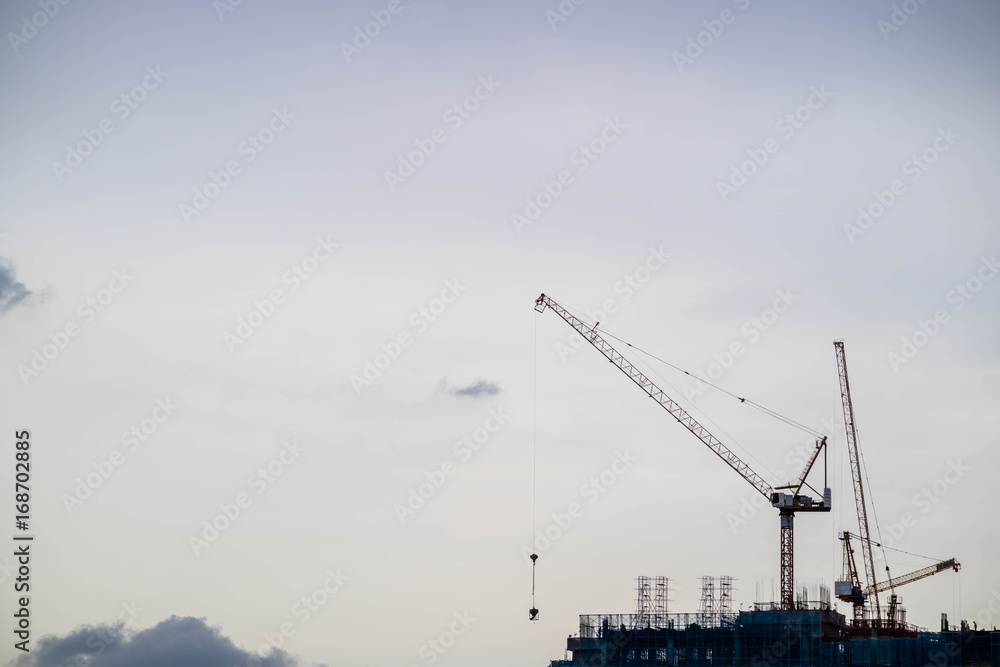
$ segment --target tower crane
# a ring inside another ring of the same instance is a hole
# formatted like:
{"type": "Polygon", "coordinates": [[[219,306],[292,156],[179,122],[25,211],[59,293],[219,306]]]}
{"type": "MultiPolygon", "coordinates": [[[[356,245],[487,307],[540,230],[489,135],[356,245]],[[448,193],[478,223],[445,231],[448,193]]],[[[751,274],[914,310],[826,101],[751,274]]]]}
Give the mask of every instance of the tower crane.
{"type": "MultiPolygon", "coordinates": [[[[834,341],[837,359],[846,432],[861,541],[862,555],[868,586],[873,586],[876,582],[874,559],[872,551],[861,467],[860,453],[847,369],[846,357],[843,340],[834,341]]],[[[864,605],[867,594],[863,591],[857,591],[860,587],[860,581],[855,568],[849,588],[841,583],[838,598],[853,604],[855,622],[860,624],[864,615],[864,605]]],[[[876,592],[874,606],[877,626],[881,623],[881,613],[876,592]]],[[[853,567],[853,552],[845,540],[845,558],[849,552],[853,567]]],[[[845,571],[848,564],[845,560],[845,571]]]]}
{"type": "Polygon", "coordinates": [[[873,599],[875,614],[875,630],[882,626],[878,594],[887,590],[891,591],[886,626],[891,629],[895,625],[897,605],[899,600],[894,588],[951,569],[958,572],[961,566],[954,558],[939,562],[908,574],[877,582],[874,563],[873,544],[870,535],[861,466],[860,451],[850,390],[844,344],[842,339],[834,342],[838,365],[845,423],[858,518],[861,535],[856,536],[861,543],[862,553],[868,585],[862,586],[855,562],[850,532],[844,531],[840,539],[844,542],[844,572],[846,580],[835,583],[835,593],[840,600],[853,604],[855,625],[859,627],[863,619],[865,602],[870,595],[873,599]]]}
{"type": "MultiPolygon", "coordinates": [[[[861,597],[862,604],[865,597],[887,591],[891,591],[887,622],[888,627],[891,628],[895,626],[897,605],[900,600],[895,591],[897,587],[917,581],[950,569],[957,572],[961,569],[961,564],[954,558],[947,559],[914,571],[910,573],[902,575],[868,586],[863,589],[857,587],[857,572],[853,564],[853,549],[850,541],[852,537],[860,539],[860,537],[845,531],[840,539],[844,542],[845,558],[850,557],[850,568],[853,572],[854,589],[852,593],[853,597],[861,597]]],[[[854,601],[843,596],[837,595],[846,601],[854,601]]]]}
{"type": "Polygon", "coordinates": [[[794,610],[794,517],[796,512],[829,512],[832,506],[830,489],[824,484],[823,498],[819,501],[799,493],[821,450],[825,451],[826,438],[817,441],[816,447],[805,469],[794,484],[773,488],[759,475],[623,356],[595,330],[598,325],[589,326],[543,293],[535,301],[535,310],[542,314],[549,307],[612,363],[735,471],[778,510],[780,521],[780,557],[781,609],[794,610]]]}

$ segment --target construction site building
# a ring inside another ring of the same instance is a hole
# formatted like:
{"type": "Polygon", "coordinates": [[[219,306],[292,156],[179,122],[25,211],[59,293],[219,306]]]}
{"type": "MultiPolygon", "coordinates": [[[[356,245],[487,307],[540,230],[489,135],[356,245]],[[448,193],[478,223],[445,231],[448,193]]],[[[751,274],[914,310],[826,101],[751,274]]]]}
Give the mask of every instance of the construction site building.
{"type": "Polygon", "coordinates": [[[798,602],[795,611],[780,610],[769,605],[758,605],[750,611],[658,615],[621,614],[581,615],[579,634],[568,639],[567,648],[573,659],[551,661],[550,667],[588,667],[656,665],[674,665],[772,667],[814,667],[837,666],[866,667],[1000,667],[1000,632],[966,629],[928,632],[902,622],[887,636],[871,637],[871,631],[855,626],[827,603],[798,602]]]}

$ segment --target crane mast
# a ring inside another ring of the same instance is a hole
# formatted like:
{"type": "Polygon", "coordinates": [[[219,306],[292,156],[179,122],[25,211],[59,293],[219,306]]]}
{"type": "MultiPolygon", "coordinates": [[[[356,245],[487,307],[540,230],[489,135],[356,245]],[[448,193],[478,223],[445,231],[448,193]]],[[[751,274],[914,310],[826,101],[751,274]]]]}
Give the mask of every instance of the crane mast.
{"type": "Polygon", "coordinates": [[[865,596],[857,569],[853,548],[850,541],[850,534],[845,530],[840,538],[843,543],[844,580],[834,585],[840,588],[835,589],[839,599],[857,605],[864,605],[865,596]]]}
{"type": "Polygon", "coordinates": [[[590,326],[572,314],[549,297],[542,293],[535,302],[535,310],[541,313],[548,307],[554,311],[613,364],[734,470],[779,511],[781,528],[780,539],[781,607],[786,610],[794,609],[794,514],[799,511],[828,512],[832,507],[830,489],[825,487],[823,500],[819,503],[810,497],[799,495],[799,491],[820,450],[826,446],[826,439],[817,442],[816,450],[797,484],[781,489],[794,489],[794,493],[782,493],[775,490],[759,475],[623,356],[596,331],[596,325],[590,326]]]}
{"type": "MultiPolygon", "coordinates": [[[[837,358],[845,425],[859,526],[861,534],[862,558],[864,564],[868,586],[875,586],[876,578],[865,499],[859,447],[849,383],[845,350],[843,341],[834,341],[837,358]]],[[[855,621],[862,621],[864,607],[864,600],[853,599],[855,621]]],[[[881,621],[881,612],[876,592],[874,606],[877,626],[881,621]]]]}

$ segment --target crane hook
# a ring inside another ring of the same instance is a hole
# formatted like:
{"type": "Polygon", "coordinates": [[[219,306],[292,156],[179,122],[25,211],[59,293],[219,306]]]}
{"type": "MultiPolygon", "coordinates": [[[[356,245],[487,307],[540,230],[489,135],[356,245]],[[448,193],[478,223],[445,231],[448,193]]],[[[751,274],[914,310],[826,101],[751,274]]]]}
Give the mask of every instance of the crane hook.
{"type": "Polygon", "coordinates": [[[538,621],[539,610],[535,606],[535,567],[538,555],[534,553],[530,556],[532,563],[532,607],[529,611],[529,621],[538,621]]]}

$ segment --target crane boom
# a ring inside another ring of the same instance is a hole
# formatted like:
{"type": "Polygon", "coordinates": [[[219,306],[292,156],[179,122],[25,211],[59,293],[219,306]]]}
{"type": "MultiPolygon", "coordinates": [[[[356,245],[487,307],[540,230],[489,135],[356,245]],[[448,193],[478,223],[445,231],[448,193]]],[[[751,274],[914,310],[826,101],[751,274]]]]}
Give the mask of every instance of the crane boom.
{"type": "MultiPolygon", "coordinates": [[[[794,489],[793,494],[798,495],[803,485],[811,487],[805,481],[815,462],[820,452],[826,445],[827,438],[824,435],[817,443],[817,445],[801,474],[795,483],[777,487],[777,489],[794,489]]],[[[814,493],[817,490],[813,489],[814,493]]]]}
{"type": "MultiPolygon", "coordinates": [[[[859,526],[861,532],[862,554],[869,588],[876,584],[874,560],[871,544],[861,467],[859,447],[849,383],[845,350],[843,341],[834,341],[838,365],[847,440],[849,452],[859,526]]],[[[877,623],[881,622],[880,606],[876,595],[874,607],[877,623]]],[[[862,605],[854,604],[855,619],[859,621],[863,611],[862,605]]]]}
{"type": "Polygon", "coordinates": [[[899,576],[886,581],[877,583],[873,586],[868,586],[864,591],[866,595],[880,592],[925,578],[946,570],[952,569],[956,572],[960,570],[961,566],[954,558],[951,558],[904,575],[899,576]]]}
{"type": "MultiPolygon", "coordinates": [[[[648,395],[655,400],[678,421],[749,483],[780,512],[780,558],[781,604],[783,610],[795,610],[794,571],[794,550],[793,529],[795,513],[800,511],[815,512],[829,512],[832,507],[830,489],[825,487],[822,501],[818,502],[810,497],[799,495],[800,483],[791,494],[776,491],[760,476],[624,357],[609,343],[595,331],[597,325],[589,326],[543,293],[535,301],[535,310],[542,313],[547,307],[553,310],[586,340],[623,372],[648,395]]],[[[801,478],[803,484],[819,452],[825,445],[825,439],[817,444],[817,448],[801,478]]]]}
{"type": "Polygon", "coordinates": [[[704,427],[624,357],[591,327],[573,315],[549,297],[543,294],[536,301],[535,310],[542,313],[547,306],[559,315],[609,360],[623,371],[636,384],[739,474],[770,502],[773,489],[766,481],[704,427]]]}

